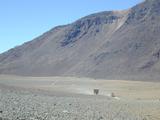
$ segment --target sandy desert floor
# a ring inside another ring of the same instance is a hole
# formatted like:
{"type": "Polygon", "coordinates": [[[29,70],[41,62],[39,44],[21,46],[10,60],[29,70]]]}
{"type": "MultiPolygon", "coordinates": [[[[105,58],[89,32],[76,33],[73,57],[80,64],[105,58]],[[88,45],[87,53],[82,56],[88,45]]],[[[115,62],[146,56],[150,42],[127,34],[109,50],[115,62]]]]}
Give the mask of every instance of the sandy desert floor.
{"type": "Polygon", "coordinates": [[[134,81],[112,80],[98,80],[86,78],[62,77],[26,77],[10,76],[0,75],[0,120],[160,120],[160,83],[156,82],[157,83],[147,82],[134,81]],[[99,95],[93,95],[93,89],[98,88],[100,92],[99,95]],[[111,93],[114,93],[116,97],[111,97],[111,93]]]}

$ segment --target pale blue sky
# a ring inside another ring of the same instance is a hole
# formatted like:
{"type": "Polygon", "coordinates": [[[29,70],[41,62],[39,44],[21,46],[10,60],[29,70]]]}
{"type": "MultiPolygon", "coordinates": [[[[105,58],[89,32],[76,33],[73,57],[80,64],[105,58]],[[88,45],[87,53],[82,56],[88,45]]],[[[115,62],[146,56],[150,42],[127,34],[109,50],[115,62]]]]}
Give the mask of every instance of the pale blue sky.
{"type": "Polygon", "coordinates": [[[126,9],[142,1],[143,0],[0,0],[0,53],[1,53],[11,48],[21,44],[27,41],[29,41],[45,32],[54,27],[58,25],[62,25],[70,23],[80,18],[95,12],[114,10],[119,10],[126,9]]]}

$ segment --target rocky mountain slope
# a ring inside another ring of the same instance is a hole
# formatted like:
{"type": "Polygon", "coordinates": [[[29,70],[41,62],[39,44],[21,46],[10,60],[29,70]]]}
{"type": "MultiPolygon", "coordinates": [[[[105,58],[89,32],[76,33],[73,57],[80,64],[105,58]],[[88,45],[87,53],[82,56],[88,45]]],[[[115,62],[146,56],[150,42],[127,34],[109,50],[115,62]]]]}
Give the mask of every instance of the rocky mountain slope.
{"type": "Polygon", "coordinates": [[[139,4],[128,10],[120,11],[115,11],[103,12],[90,15],[78,20],[71,24],[56,27],[37,38],[33,40],[22,45],[12,49],[0,55],[0,74],[10,74],[30,76],[73,76],[84,77],[101,78],[112,79],[145,80],[156,80],[160,79],[160,29],[160,0],[147,0],[139,4]]]}

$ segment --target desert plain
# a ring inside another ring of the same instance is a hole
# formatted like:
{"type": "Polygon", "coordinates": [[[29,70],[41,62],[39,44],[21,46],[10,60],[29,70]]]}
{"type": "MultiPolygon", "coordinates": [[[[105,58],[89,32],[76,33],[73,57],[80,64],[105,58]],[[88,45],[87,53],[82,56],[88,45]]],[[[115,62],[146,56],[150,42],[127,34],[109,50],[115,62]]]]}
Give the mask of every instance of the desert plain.
{"type": "Polygon", "coordinates": [[[26,77],[18,76],[0,75],[0,119],[3,120],[160,120],[160,82],[148,82],[125,80],[104,80],[87,78],[65,77],[26,77]],[[93,90],[95,89],[99,89],[99,94],[94,96],[93,90]],[[114,96],[111,95],[114,94],[114,96]]]}

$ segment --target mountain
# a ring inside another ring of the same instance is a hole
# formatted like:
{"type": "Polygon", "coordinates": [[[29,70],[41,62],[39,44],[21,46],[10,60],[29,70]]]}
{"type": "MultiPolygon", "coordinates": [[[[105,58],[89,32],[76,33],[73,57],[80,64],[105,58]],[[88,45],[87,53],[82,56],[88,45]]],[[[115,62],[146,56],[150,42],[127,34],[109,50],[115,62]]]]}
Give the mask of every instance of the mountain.
{"type": "Polygon", "coordinates": [[[45,33],[39,37],[35,39],[20,46],[14,48],[0,55],[0,74],[9,74],[29,76],[67,76],[90,77],[95,78],[116,79],[139,80],[160,80],[160,21],[160,0],[147,0],[130,9],[122,11],[110,11],[93,14],[80,19],[71,24],[56,27],[45,33]]]}

